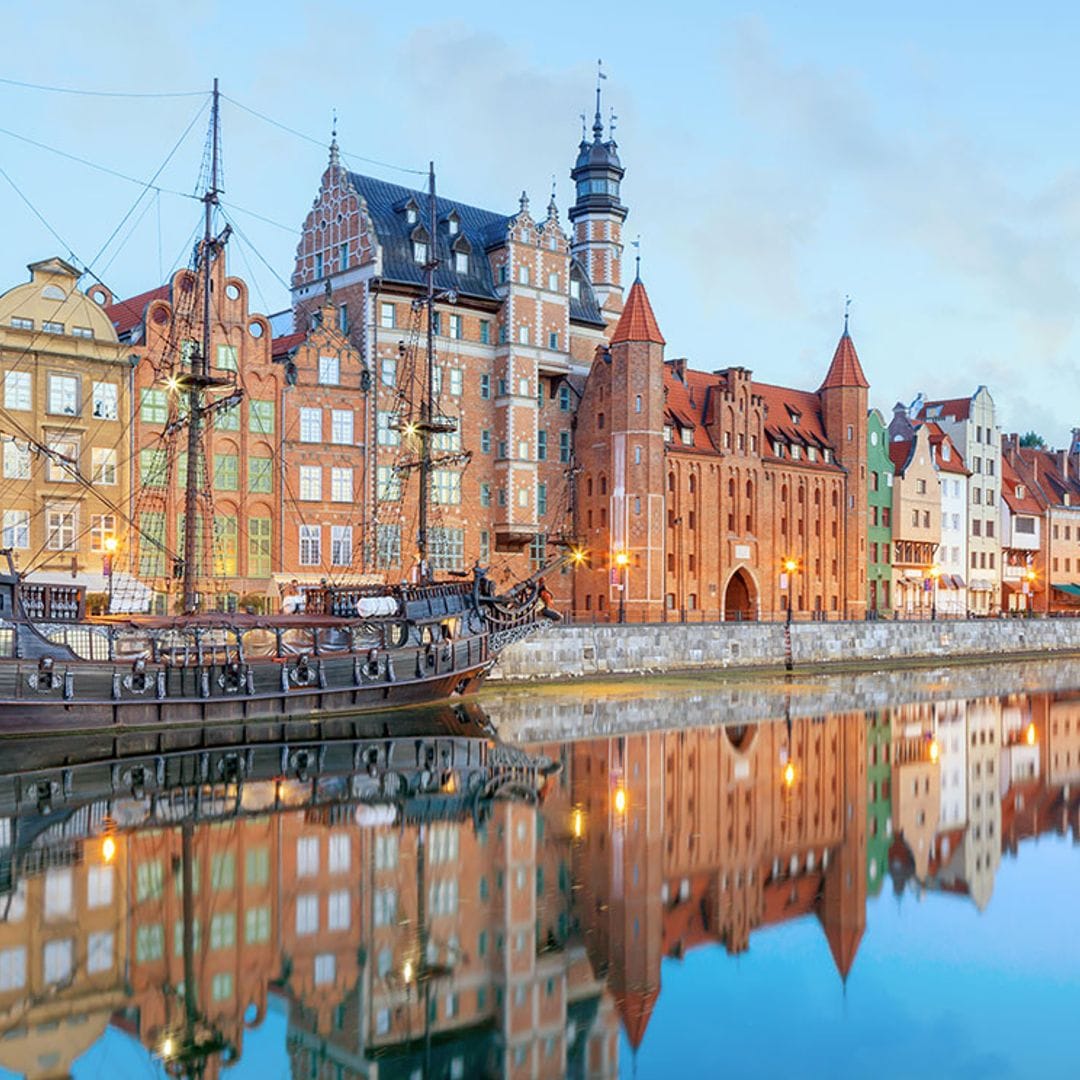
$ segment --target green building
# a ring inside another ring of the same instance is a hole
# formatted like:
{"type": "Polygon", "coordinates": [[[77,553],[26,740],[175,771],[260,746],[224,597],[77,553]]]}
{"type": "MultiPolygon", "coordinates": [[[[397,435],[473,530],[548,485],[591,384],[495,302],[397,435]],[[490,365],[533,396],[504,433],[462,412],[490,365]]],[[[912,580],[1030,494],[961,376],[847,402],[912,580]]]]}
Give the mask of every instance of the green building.
{"type": "Polygon", "coordinates": [[[868,896],[877,896],[888,873],[888,854],[892,838],[891,775],[890,749],[892,724],[887,710],[876,710],[867,713],[867,800],[867,850],[868,896]]]}
{"type": "Polygon", "coordinates": [[[889,455],[887,426],[878,410],[872,408],[868,415],[868,497],[869,503],[867,545],[867,612],[890,613],[892,600],[891,580],[892,500],[894,468],[889,455]]]}

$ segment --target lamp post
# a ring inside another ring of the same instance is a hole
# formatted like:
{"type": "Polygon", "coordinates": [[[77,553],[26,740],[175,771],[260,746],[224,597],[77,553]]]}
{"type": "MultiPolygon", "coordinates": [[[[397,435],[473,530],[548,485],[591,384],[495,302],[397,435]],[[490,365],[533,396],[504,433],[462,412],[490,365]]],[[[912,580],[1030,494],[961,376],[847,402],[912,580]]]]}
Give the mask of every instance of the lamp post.
{"type": "Polygon", "coordinates": [[[111,613],[113,593],[113,561],[118,545],[117,539],[113,536],[107,536],[104,541],[104,550],[103,569],[107,581],[108,613],[111,613]]]}
{"type": "Polygon", "coordinates": [[[1023,587],[1024,591],[1027,595],[1026,613],[1030,616],[1034,610],[1034,599],[1035,585],[1037,578],[1037,573],[1034,568],[1029,566],[1024,576],[1024,582],[1023,587]]]}
{"type": "Polygon", "coordinates": [[[624,551],[618,551],[615,556],[615,563],[620,572],[620,578],[619,587],[620,593],[619,600],[618,623],[625,623],[625,606],[627,586],[627,573],[629,561],[629,555],[624,551]]]}
{"type": "Polygon", "coordinates": [[[937,593],[939,580],[942,572],[940,567],[936,565],[932,565],[928,571],[928,575],[931,582],[931,621],[935,621],[937,613],[937,593]]]}
{"type": "Polygon", "coordinates": [[[785,622],[790,626],[792,619],[793,597],[793,579],[799,568],[798,560],[789,557],[785,559],[782,565],[783,571],[781,575],[781,587],[786,593],[787,600],[785,622]]]}

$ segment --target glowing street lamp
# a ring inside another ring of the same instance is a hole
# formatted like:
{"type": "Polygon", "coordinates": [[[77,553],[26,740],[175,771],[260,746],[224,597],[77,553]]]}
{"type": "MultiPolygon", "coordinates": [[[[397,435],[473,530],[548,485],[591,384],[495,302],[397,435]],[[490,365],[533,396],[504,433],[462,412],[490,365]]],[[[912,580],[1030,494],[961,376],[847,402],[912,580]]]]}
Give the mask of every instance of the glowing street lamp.
{"type": "Polygon", "coordinates": [[[106,835],[101,846],[101,853],[102,861],[106,864],[110,864],[114,861],[117,851],[117,847],[116,840],[110,835],[106,835]]]}
{"type": "Polygon", "coordinates": [[[614,791],[613,802],[614,808],[617,813],[621,815],[625,813],[627,808],[627,794],[625,788],[621,785],[614,791]]]}
{"type": "Polygon", "coordinates": [[[937,764],[940,757],[940,747],[936,738],[932,738],[929,745],[929,758],[932,764],[937,764]]]}
{"type": "Polygon", "coordinates": [[[620,592],[618,620],[620,624],[625,622],[625,605],[627,586],[627,571],[629,563],[629,554],[625,551],[620,551],[615,554],[614,561],[616,566],[620,572],[620,582],[619,586],[620,592]]]}
{"type": "Polygon", "coordinates": [[[796,770],[794,764],[789,760],[785,765],[782,772],[782,778],[785,787],[790,790],[794,785],[796,778],[796,770]]]}
{"type": "Polygon", "coordinates": [[[937,609],[936,604],[939,581],[942,573],[941,567],[935,564],[930,567],[928,571],[928,576],[931,582],[931,621],[936,620],[937,609]]]}
{"type": "Polygon", "coordinates": [[[572,813],[571,818],[571,830],[572,834],[575,839],[582,839],[584,832],[584,812],[579,808],[575,808],[572,813]]]}
{"type": "Polygon", "coordinates": [[[580,547],[572,547],[569,553],[569,559],[574,566],[580,566],[585,563],[587,556],[585,549],[580,547]]]}
{"type": "Polygon", "coordinates": [[[402,969],[402,977],[406,986],[410,985],[414,976],[414,968],[411,960],[406,959],[404,962],[402,969]]]}
{"type": "Polygon", "coordinates": [[[1035,746],[1037,742],[1037,733],[1035,725],[1032,721],[1027,727],[1025,734],[1025,741],[1028,746],[1031,747],[1035,746]]]}
{"type": "Polygon", "coordinates": [[[118,547],[118,542],[115,536],[107,536],[104,540],[103,572],[107,580],[108,608],[111,613],[113,586],[114,557],[118,547]]]}
{"type": "Polygon", "coordinates": [[[786,557],[782,563],[781,587],[786,591],[787,596],[786,613],[786,621],[789,626],[792,621],[794,575],[799,571],[800,566],[798,560],[792,557],[786,557]]]}

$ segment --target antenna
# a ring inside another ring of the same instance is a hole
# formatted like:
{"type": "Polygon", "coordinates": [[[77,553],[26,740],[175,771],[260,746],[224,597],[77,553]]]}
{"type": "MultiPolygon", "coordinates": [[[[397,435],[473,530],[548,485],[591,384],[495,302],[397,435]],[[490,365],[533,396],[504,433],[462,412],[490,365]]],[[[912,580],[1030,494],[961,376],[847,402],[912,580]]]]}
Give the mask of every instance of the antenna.
{"type": "Polygon", "coordinates": [[[597,65],[596,104],[596,109],[593,127],[594,137],[596,141],[600,141],[603,131],[603,125],[601,115],[601,80],[607,80],[607,74],[603,71],[602,60],[598,58],[597,65]]]}

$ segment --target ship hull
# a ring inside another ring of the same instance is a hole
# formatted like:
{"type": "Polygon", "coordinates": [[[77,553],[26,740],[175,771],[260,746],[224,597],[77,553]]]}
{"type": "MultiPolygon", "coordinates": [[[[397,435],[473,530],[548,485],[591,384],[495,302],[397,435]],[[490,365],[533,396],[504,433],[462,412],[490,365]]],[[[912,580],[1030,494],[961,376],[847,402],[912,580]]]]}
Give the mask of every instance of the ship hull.
{"type": "Polygon", "coordinates": [[[282,689],[281,665],[250,665],[255,692],[223,690],[223,671],[211,666],[164,673],[164,693],[155,670],[149,669],[143,674],[148,688],[140,692],[131,688],[131,668],[108,664],[70,664],[59,673],[59,686],[45,691],[31,687],[32,680],[41,683],[35,663],[0,662],[0,736],[30,736],[109,729],[160,729],[180,726],[246,723],[265,721],[311,720],[338,715],[354,715],[397,707],[431,704],[476,692],[492,664],[488,658],[434,672],[397,678],[393,662],[373,679],[352,658],[342,657],[318,666],[315,685],[282,689]],[[78,696],[63,700],[64,680],[69,674],[79,690],[78,696]],[[278,689],[257,690],[271,680],[277,680],[278,689]]]}

